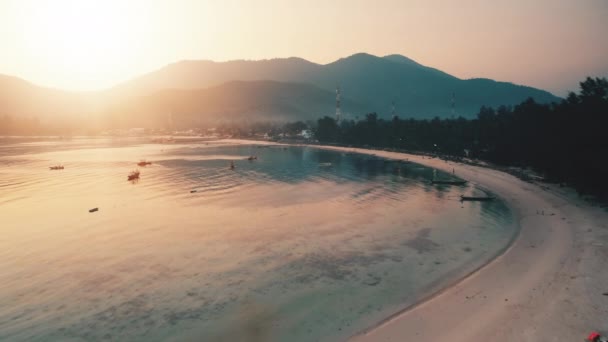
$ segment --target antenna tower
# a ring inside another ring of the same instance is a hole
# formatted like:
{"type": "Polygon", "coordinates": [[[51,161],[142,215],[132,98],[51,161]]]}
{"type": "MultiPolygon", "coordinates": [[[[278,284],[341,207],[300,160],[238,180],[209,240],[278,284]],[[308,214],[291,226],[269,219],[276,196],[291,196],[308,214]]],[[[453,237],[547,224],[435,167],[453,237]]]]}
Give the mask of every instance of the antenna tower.
{"type": "Polygon", "coordinates": [[[338,85],[336,89],[336,111],[335,115],[336,119],[336,122],[340,122],[342,114],[341,111],[341,97],[340,86],[338,85]]]}

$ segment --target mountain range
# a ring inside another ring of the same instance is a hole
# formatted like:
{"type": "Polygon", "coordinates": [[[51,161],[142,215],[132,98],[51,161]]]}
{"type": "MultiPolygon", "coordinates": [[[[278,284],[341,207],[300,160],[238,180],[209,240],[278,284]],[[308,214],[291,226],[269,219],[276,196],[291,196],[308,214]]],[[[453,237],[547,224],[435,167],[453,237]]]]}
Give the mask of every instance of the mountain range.
{"type": "Polygon", "coordinates": [[[395,102],[396,112],[402,118],[424,118],[458,116],[473,118],[481,106],[515,105],[530,97],[541,103],[559,101],[558,97],[540,89],[487,79],[460,79],[439,70],[422,65],[400,54],[381,57],[360,53],[326,64],[316,64],[300,58],[291,58],[251,61],[242,60],[225,62],[199,61],[183,61],[172,64],[102,91],[94,92],[70,92],[40,87],[14,77],[0,76],[0,115],[37,117],[42,120],[77,117],[84,113],[106,122],[132,126],[163,126],[169,113],[179,125],[188,126],[211,120],[305,120],[314,119],[335,113],[335,90],[339,85],[341,92],[341,108],[345,117],[354,119],[374,110],[380,117],[391,118],[391,104],[395,102]]]}

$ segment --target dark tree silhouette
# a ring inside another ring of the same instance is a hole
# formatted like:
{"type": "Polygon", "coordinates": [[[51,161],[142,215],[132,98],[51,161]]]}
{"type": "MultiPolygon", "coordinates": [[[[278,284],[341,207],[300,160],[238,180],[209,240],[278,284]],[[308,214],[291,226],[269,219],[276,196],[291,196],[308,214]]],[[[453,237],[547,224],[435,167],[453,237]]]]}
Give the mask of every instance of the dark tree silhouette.
{"type": "Polygon", "coordinates": [[[318,120],[316,129],[314,133],[317,139],[321,142],[338,142],[340,137],[340,129],[334,119],[326,116],[318,120]]]}
{"type": "Polygon", "coordinates": [[[393,148],[410,151],[437,153],[459,157],[469,156],[489,161],[499,165],[531,167],[551,181],[570,183],[583,193],[590,193],[608,201],[608,162],[605,157],[608,153],[608,81],[604,78],[588,78],[580,84],[580,94],[571,93],[561,103],[548,105],[537,103],[531,98],[513,107],[501,106],[497,108],[481,107],[476,119],[468,120],[463,118],[422,120],[403,120],[396,118],[390,121],[379,119],[376,113],[367,114],[362,121],[342,121],[339,126],[331,117],[325,117],[317,121],[316,137],[320,142],[372,147],[393,148]]]}

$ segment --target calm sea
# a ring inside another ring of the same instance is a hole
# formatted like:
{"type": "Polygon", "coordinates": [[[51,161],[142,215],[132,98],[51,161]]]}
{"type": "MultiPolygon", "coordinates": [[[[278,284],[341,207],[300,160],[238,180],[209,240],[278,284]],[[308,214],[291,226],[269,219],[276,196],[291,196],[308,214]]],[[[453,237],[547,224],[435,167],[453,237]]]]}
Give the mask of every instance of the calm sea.
{"type": "MultiPolygon", "coordinates": [[[[439,186],[428,184],[434,170],[405,161],[385,160],[374,156],[326,151],[308,147],[233,145],[221,142],[155,144],[143,138],[58,140],[5,138],[0,141],[0,341],[293,341],[338,340],[360,331],[487,262],[506,247],[516,232],[513,214],[500,199],[490,202],[459,202],[459,195],[488,193],[473,186],[439,186]],[[127,182],[127,174],[138,168],[142,174],[138,182],[127,182]],[[135,164],[144,158],[153,164],[142,168],[135,164]],[[48,167],[63,164],[66,169],[51,171],[48,167]],[[258,160],[245,160],[253,154],[258,160]]],[[[437,172],[437,177],[450,178],[449,174],[437,172]]]]}

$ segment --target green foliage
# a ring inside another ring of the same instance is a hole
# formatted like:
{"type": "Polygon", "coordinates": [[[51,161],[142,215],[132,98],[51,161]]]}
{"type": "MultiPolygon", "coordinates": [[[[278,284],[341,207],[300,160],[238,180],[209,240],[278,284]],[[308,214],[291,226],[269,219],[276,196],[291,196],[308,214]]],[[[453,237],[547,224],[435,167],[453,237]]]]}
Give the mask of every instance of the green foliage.
{"type": "Polygon", "coordinates": [[[326,116],[318,120],[316,129],[314,132],[316,138],[321,142],[337,142],[340,138],[340,129],[334,119],[326,116]]]}
{"type": "Polygon", "coordinates": [[[363,121],[344,121],[338,126],[332,118],[326,117],[318,121],[317,139],[321,142],[383,148],[394,148],[415,151],[438,153],[479,158],[503,165],[532,167],[551,180],[570,183],[585,193],[591,193],[608,200],[608,183],[605,176],[608,172],[608,162],[606,158],[608,147],[608,81],[604,78],[587,78],[581,85],[579,94],[571,93],[567,99],[558,104],[539,104],[530,98],[513,107],[501,106],[497,108],[481,107],[475,120],[459,119],[405,120],[395,119],[391,121],[379,119],[375,113],[367,114],[363,121]]]}
{"type": "Polygon", "coordinates": [[[301,121],[296,121],[298,122],[288,123],[283,126],[283,129],[284,133],[290,136],[294,136],[299,134],[304,130],[308,128],[307,124],[301,121]]]}

